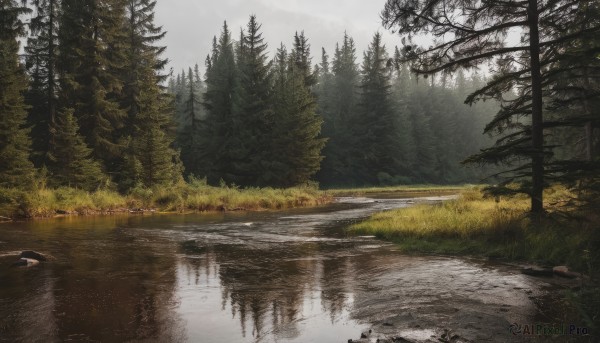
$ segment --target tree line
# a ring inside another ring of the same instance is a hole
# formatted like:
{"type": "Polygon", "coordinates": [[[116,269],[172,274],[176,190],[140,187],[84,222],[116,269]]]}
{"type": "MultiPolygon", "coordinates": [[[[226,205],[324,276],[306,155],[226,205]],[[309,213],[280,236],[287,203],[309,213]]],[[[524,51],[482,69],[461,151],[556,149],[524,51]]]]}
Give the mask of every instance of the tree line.
{"type": "Polygon", "coordinates": [[[475,181],[482,176],[481,170],[461,168],[459,161],[486,144],[486,138],[479,135],[490,106],[467,108],[458,101],[469,89],[469,85],[483,81],[479,76],[446,76],[436,81],[415,78],[405,65],[394,63],[376,33],[360,67],[352,38],[346,35],[330,60],[323,49],[320,63],[313,65],[309,43],[303,32],[294,35],[290,51],[282,44],[271,59],[259,24],[253,15],[236,40],[225,23],[219,37],[214,38],[212,51],[207,58],[203,77],[198,66],[169,79],[164,71],[167,61],[161,56],[165,49],[160,43],[166,32],[154,24],[155,0],[35,0],[27,7],[15,1],[3,1],[0,14],[3,20],[2,90],[9,96],[3,98],[1,185],[7,187],[29,187],[38,182],[46,182],[51,186],[70,186],[89,190],[110,186],[125,192],[134,187],[165,186],[182,180],[182,176],[206,177],[210,184],[287,187],[317,181],[326,186],[414,183],[446,183],[475,181]],[[19,39],[27,36],[24,59],[19,58],[19,39]],[[27,25],[22,21],[25,16],[32,18],[27,25]]]}
{"type": "MultiPolygon", "coordinates": [[[[219,37],[214,39],[212,53],[206,58],[206,72],[203,80],[198,64],[170,77],[168,89],[175,99],[178,146],[186,173],[208,177],[209,182],[215,184],[221,181],[243,185],[291,186],[314,179],[324,186],[351,186],[426,183],[453,183],[476,182],[485,176],[480,168],[465,168],[460,162],[489,143],[489,138],[480,134],[497,108],[492,102],[471,107],[462,104],[464,97],[485,81],[478,73],[449,75],[440,78],[420,79],[410,73],[408,65],[393,62],[399,59],[400,52],[397,48],[391,56],[376,33],[360,64],[353,39],[345,33],[341,43],[337,43],[332,59],[322,48],[321,61],[313,65],[309,43],[303,32],[294,34],[291,52],[281,45],[272,60],[250,57],[250,61],[259,61],[248,66],[246,51],[266,52],[266,43],[258,49],[249,44],[257,40],[243,33],[237,41],[233,40],[226,22],[219,37]]],[[[256,32],[256,18],[252,16],[246,32],[256,32]]]]}
{"type": "Polygon", "coordinates": [[[353,39],[346,33],[329,56],[324,48],[319,62],[313,64],[308,38],[302,32],[294,34],[290,50],[282,44],[271,57],[255,15],[235,39],[226,23],[206,59],[204,76],[197,65],[169,78],[164,71],[167,61],[162,57],[164,30],[154,24],[154,0],[35,0],[27,7],[16,1],[6,0],[0,4],[0,92],[0,187],[28,187],[43,179],[53,186],[69,186],[87,189],[109,186],[125,191],[138,186],[149,187],[173,184],[190,175],[207,178],[210,184],[289,187],[316,180],[327,186],[342,186],[476,182],[502,162],[513,165],[500,187],[520,182],[521,188],[499,187],[505,192],[527,192],[539,204],[540,174],[551,180],[597,185],[593,176],[597,169],[597,63],[597,4],[589,3],[581,9],[571,8],[567,0],[546,5],[534,1],[543,20],[532,23],[532,4],[478,4],[503,10],[498,24],[468,13],[449,17],[440,5],[448,3],[457,11],[463,3],[448,1],[415,3],[433,9],[428,21],[408,2],[389,0],[382,15],[385,26],[409,35],[429,30],[439,38],[454,32],[454,40],[424,49],[403,41],[405,47],[388,50],[376,33],[360,64],[353,39]],[[526,65],[533,53],[528,46],[505,47],[506,27],[528,27],[525,37],[529,39],[535,25],[544,41],[538,43],[542,57],[539,64],[543,103],[546,107],[546,121],[539,122],[539,87],[530,82],[535,72],[526,65]],[[487,58],[494,58],[490,77],[477,72],[463,73],[460,68],[474,68],[487,58]],[[494,165],[489,169],[465,168],[459,163],[472,154],[469,161],[494,165]],[[19,41],[28,30],[24,59],[19,57],[19,41]],[[574,147],[579,140],[580,126],[585,129],[584,148],[574,147]],[[568,15],[557,16],[559,3],[569,8],[568,15]],[[477,104],[478,99],[494,100],[477,104]],[[492,27],[481,28],[483,21],[492,27]]]}
{"type": "Polygon", "coordinates": [[[27,8],[24,3],[10,0],[0,2],[0,43],[2,54],[0,70],[1,113],[0,126],[0,186],[29,188],[37,180],[46,180],[52,186],[68,186],[92,190],[105,185],[116,185],[123,190],[137,185],[150,186],[174,182],[181,177],[181,164],[177,153],[172,146],[173,132],[171,101],[161,85],[165,78],[161,72],[167,61],[159,56],[165,49],[156,43],[165,36],[164,30],[154,24],[154,8],[157,2],[148,0],[33,0],[27,8]],[[26,26],[23,20],[25,15],[31,16],[24,60],[19,59],[19,38],[25,37],[26,26]]]}

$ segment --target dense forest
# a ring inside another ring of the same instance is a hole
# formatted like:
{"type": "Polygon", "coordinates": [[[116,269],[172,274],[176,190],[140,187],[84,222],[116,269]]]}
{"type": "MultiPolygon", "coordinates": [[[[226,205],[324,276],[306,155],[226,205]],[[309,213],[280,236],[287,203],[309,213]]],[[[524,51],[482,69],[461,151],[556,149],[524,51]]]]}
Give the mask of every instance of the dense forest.
{"type": "MultiPolygon", "coordinates": [[[[243,87],[237,83],[247,79],[243,72],[244,57],[242,53],[244,38],[234,43],[226,23],[219,38],[215,40],[213,52],[207,59],[206,78],[203,82],[198,64],[170,78],[168,90],[176,100],[177,144],[180,149],[186,172],[200,176],[208,175],[211,182],[223,181],[244,184],[288,186],[308,181],[312,176],[324,186],[350,186],[428,183],[453,183],[476,182],[486,176],[481,168],[468,168],[460,164],[465,158],[491,143],[491,139],[481,133],[498,108],[492,101],[469,107],[463,103],[465,97],[484,83],[483,77],[475,72],[470,77],[461,72],[436,78],[419,78],[410,72],[408,65],[393,62],[400,60],[400,52],[397,47],[390,55],[381,41],[381,35],[375,34],[368,50],[364,54],[360,66],[353,39],[346,34],[336,46],[332,58],[322,48],[320,62],[312,65],[308,40],[302,31],[293,36],[291,53],[282,45],[277,51],[275,59],[265,64],[273,78],[263,94],[253,96],[258,99],[264,99],[273,116],[264,116],[263,129],[252,123],[244,111],[236,113],[235,100],[217,107],[211,106],[217,94],[230,94],[230,99],[237,99],[243,87]],[[223,149],[254,128],[267,142],[263,143],[246,140],[245,147],[262,166],[236,163],[231,157],[225,158],[226,154],[238,154],[238,148],[223,149]],[[217,80],[231,80],[222,88],[216,88],[217,80]],[[222,130],[215,129],[215,122],[228,121],[222,130]],[[251,183],[235,175],[253,175],[251,183]],[[226,59],[230,65],[226,68],[212,67],[225,63],[220,59],[226,59]],[[288,96],[298,91],[297,100],[288,96]],[[285,82],[296,80],[296,87],[285,82]]],[[[248,28],[249,33],[255,24],[253,16],[248,28]]]]}
{"type": "MultiPolygon", "coordinates": [[[[225,22],[202,69],[197,65],[175,75],[165,70],[169,62],[162,57],[166,48],[160,42],[166,32],[154,23],[155,0],[35,0],[24,6],[16,0],[0,1],[0,111],[0,187],[26,187],[41,183],[92,190],[107,186],[126,192],[135,187],[166,186],[190,177],[205,178],[209,184],[286,187],[317,182],[324,186],[346,186],[477,182],[496,172],[498,162],[513,165],[505,185],[525,179],[517,191],[538,192],[540,171],[559,181],[578,182],[597,171],[598,152],[597,79],[597,5],[568,15],[582,25],[579,31],[567,28],[567,22],[553,12],[545,19],[557,22],[541,34],[551,40],[541,61],[546,119],[541,134],[545,144],[539,145],[539,120],[530,115],[534,106],[528,79],[531,68],[515,68],[528,56],[524,48],[504,48],[495,40],[477,50],[471,40],[493,37],[494,27],[484,31],[458,29],[450,51],[445,44],[423,51],[403,41],[403,48],[383,46],[380,33],[375,33],[367,51],[357,52],[352,37],[345,33],[332,50],[321,49],[317,57],[312,56],[309,40],[301,31],[290,37],[290,50],[285,45],[269,50],[255,15],[236,38],[225,22]],[[458,67],[472,68],[487,57],[496,57],[491,68],[466,72],[458,67]],[[527,148],[533,132],[537,146],[527,148]],[[471,168],[460,163],[471,156],[471,168]],[[24,55],[20,55],[20,44],[25,38],[24,55]],[[533,174],[534,190],[527,188],[533,174]],[[486,170],[477,164],[491,165],[486,170]],[[533,165],[532,173],[523,172],[533,165]]],[[[391,0],[383,13],[384,24],[405,34],[430,30],[441,37],[452,29],[436,11],[433,21],[408,23],[415,10],[391,0]]],[[[507,20],[524,14],[508,12],[503,14],[507,20]]],[[[498,33],[512,25],[498,24],[498,33]]]]}

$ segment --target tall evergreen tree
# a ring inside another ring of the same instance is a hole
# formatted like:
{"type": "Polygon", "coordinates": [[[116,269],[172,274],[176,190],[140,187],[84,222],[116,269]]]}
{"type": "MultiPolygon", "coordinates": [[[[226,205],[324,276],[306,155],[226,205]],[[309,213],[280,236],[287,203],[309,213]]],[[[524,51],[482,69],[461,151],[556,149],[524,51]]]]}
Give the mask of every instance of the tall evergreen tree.
{"type": "Polygon", "coordinates": [[[316,76],[312,69],[310,51],[310,45],[305,35],[303,30],[299,35],[297,31],[294,36],[294,43],[290,58],[293,62],[297,71],[300,71],[303,75],[304,82],[307,88],[311,89],[317,82],[316,76]]]}
{"type": "Polygon", "coordinates": [[[36,0],[32,1],[35,11],[30,24],[31,36],[28,40],[25,49],[26,55],[26,63],[31,82],[26,98],[27,103],[30,107],[28,119],[28,124],[32,128],[33,152],[32,157],[36,165],[41,166],[46,162],[48,150],[52,143],[52,128],[56,120],[58,83],[56,69],[58,57],[58,28],[61,0],[36,0]]]}
{"type": "Polygon", "coordinates": [[[140,104],[140,111],[130,147],[130,162],[140,174],[133,180],[139,179],[145,187],[150,187],[158,185],[165,186],[175,183],[181,179],[182,168],[179,158],[179,153],[172,148],[174,129],[170,114],[171,113],[170,104],[165,100],[166,95],[161,93],[159,85],[148,81],[139,94],[140,104]]]}
{"type": "MultiPolygon", "coordinates": [[[[413,91],[412,80],[407,67],[403,64],[394,64],[395,75],[392,81],[392,87],[393,105],[398,121],[398,144],[397,155],[400,162],[400,169],[402,176],[397,180],[401,183],[406,183],[417,182],[421,176],[415,167],[417,156],[417,150],[418,146],[415,142],[415,126],[411,117],[414,113],[411,108],[413,100],[415,102],[413,91]]],[[[400,54],[397,47],[395,51],[395,57],[400,54]]]]}
{"type": "Polygon", "coordinates": [[[271,99],[271,63],[268,59],[266,51],[267,46],[260,30],[261,26],[256,20],[256,16],[251,16],[240,46],[237,62],[239,73],[239,83],[236,89],[235,99],[234,126],[235,134],[232,138],[231,152],[232,168],[225,180],[231,182],[242,185],[269,185],[276,176],[272,171],[273,155],[271,151],[271,143],[274,118],[272,109],[270,105],[271,99]]]}
{"type": "MultiPolygon", "coordinates": [[[[559,181],[577,189],[583,200],[593,205],[600,193],[600,39],[598,33],[590,32],[572,41],[568,41],[563,44],[557,57],[556,68],[548,73],[548,78],[553,83],[547,95],[548,115],[546,126],[552,130],[547,143],[556,147],[547,167],[552,173],[552,181],[559,181]]],[[[564,25],[562,29],[572,34],[584,29],[589,29],[599,25],[600,5],[597,1],[583,4],[574,10],[578,25],[564,25]]]]}
{"type": "Polygon", "coordinates": [[[93,152],[93,156],[101,162],[109,173],[118,173],[121,168],[121,162],[125,146],[121,130],[127,124],[127,114],[120,104],[123,89],[122,72],[125,62],[126,44],[124,20],[125,12],[123,0],[63,0],[59,32],[59,58],[57,66],[61,88],[59,98],[60,105],[64,110],[73,109],[80,127],[80,132],[93,152]]]}
{"type": "Polygon", "coordinates": [[[178,145],[181,149],[181,155],[182,161],[185,167],[186,173],[198,175],[201,170],[198,159],[200,152],[200,148],[201,138],[200,134],[201,108],[201,82],[198,67],[197,64],[193,74],[190,67],[186,85],[186,98],[182,115],[183,127],[178,137],[178,145]]]}
{"type": "Polygon", "coordinates": [[[123,72],[125,76],[125,81],[123,85],[123,96],[122,107],[127,110],[130,123],[134,123],[139,113],[140,102],[139,94],[145,86],[144,82],[161,82],[165,79],[165,75],[160,74],[168,61],[159,57],[167,48],[154,45],[164,37],[166,33],[161,27],[154,26],[154,10],[156,5],[156,1],[148,0],[127,0],[126,7],[126,42],[127,46],[125,60],[122,66],[123,72]],[[155,74],[155,81],[146,77],[151,74],[155,74]]]}
{"type": "Polygon", "coordinates": [[[305,72],[299,68],[293,59],[289,60],[283,45],[278,51],[274,71],[273,108],[275,115],[275,121],[272,141],[275,173],[274,180],[269,183],[273,186],[288,187],[306,183],[319,169],[322,158],[321,153],[326,140],[319,137],[323,119],[316,114],[316,103],[310,90],[306,85],[305,72]]]}
{"type": "MultiPolygon", "coordinates": [[[[498,73],[485,85],[466,99],[470,104],[479,99],[492,98],[502,101],[502,108],[486,128],[487,132],[497,132],[502,134],[494,146],[475,156],[470,160],[484,163],[505,163],[514,165],[503,185],[509,182],[517,182],[522,186],[516,191],[528,194],[531,199],[531,212],[537,215],[543,214],[543,203],[544,177],[552,171],[546,162],[552,154],[552,148],[544,143],[544,94],[553,83],[552,78],[564,72],[556,64],[566,45],[576,43],[580,38],[597,36],[600,30],[596,16],[579,15],[595,5],[595,1],[561,0],[547,2],[534,0],[520,2],[444,0],[388,0],[382,14],[385,27],[397,29],[399,33],[410,37],[420,33],[431,33],[436,39],[432,46],[425,48],[406,45],[407,56],[416,61],[414,71],[425,74],[434,74],[441,71],[453,71],[460,67],[471,68],[486,60],[495,60],[498,73]],[[521,41],[509,41],[507,33],[512,29],[523,32],[521,41]],[[503,94],[512,89],[517,89],[517,96],[512,99],[505,99],[503,94]],[[526,117],[531,120],[524,124],[519,117],[526,117]],[[520,161],[524,158],[529,161],[524,165],[520,161]],[[459,11],[461,15],[448,15],[459,11]]],[[[514,192],[512,188],[500,187],[499,191],[514,192]]]]}
{"type": "Polygon", "coordinates": [[[216,36],[213,42],[213,51],[207,60],[206,81],[206,92],[204,96],[204,104],[206,111],[206,116],[201,133],[202,140],[200,162],[202,174],[207,176],[209,183],[217,184],[221,178],[227,178],[227,174],[231,169],[231,146],[234,133],[233,101],[237,80],[236,64],[230,32],[226,22],[224,23],[220,37],[217,42],[216,36]]]}
{"type": "Polygon", "coordinates": [[[19,49],[18,38],[24,36],[24,25],[20,18],[30,11],[13,0],[1,0],[0,5],[0,187],[29,187],[32,183],[34,171],[33,166],[29,159],[31,142],[28,136],[29,130],[25,127],[27,113],[23,95],[27,87],[27,81],[18,57],[19,49]]]}
{"type": "MultiPolygon", "coordinates": [[[[157,1],[145,0],[128,0],[126,11],[127,18],[126,27],[128,47],[124,65],[125,66],[126,80],[124,88],[123,107],[127,109],[129,125],[125,126],[126,132],[132,135],[129,153],[134,155],[128,158],[140,162],[133,164],[136,170],[141,170],[141,180],[145,186],[165,185],[178,179],[180,171],[177,154],[172,147],[174,139],[173,121],[173,109],[167,95],[163,90],[161,84],[166,76],[161,73],[167,61],[159,56],[166,49],[155,45],[165,34],[161,27],[154,26],[154,9],[157,1]]],[[[126,180],[126,184],[132,184],[131,180],[126,180]]]]}
{"type": "Polygon", "coordinates": [[[89,190],[93,190],[98,188],[104,180],[104,176],[99,162],[92,159],[91,156],[92,152],[86,145],[82,137],[78,132],[78,125],[76,120],[73,115],[73,110],[68,110],[59,114],[53,126],[56,133],[52,147],[53,150],[49,152],[47,164],[52,177],[51,184],[58,186],[67,186],[89,190]]]}
{"type": "Polygon", "coordinates": [[[329,91],[328,106],[328,113],[322,113],[324,120],[324,129],[323,136],[329,138],[324,150],[325,156],[321,170],[318,175],[319,181],[331,185],[348,185],[354,183],[352,176],[353,171],[352,154],[349,148],[353,145],[354,137],[352,130],[352,124],[355,118],[357,107],[357,93],[360,77],[356,57],[356,49],[353,39],[345,33],[341,47],[336,46],[331,68],[332,76],[331,90],[329,91]]]}
{"type": "Polygon", "coordinates": [[[356,178],[366,183],[376,183],[386,181],[399,172],[397,157],[395,153],[398,147],[398,130],[397,119],[394,114],[391,99],[390,69],[387,64],[388,58],[385,48],[381,40],[381,33],[376,33],[370,46],[364,56],[361,70],[362,78],[360,85],[360,101],[359,112],[354,125],[353,132],[355,136],[354,155],[356,159],[356,178]]]}

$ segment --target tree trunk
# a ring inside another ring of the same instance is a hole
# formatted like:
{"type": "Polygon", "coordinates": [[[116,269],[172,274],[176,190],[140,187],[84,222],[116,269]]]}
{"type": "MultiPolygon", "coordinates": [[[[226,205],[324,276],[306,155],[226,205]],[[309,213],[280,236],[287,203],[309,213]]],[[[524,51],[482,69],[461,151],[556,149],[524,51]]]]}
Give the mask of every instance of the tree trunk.
{"type": "Polygon", "coordinates": [[[594,153],[593,150],[593,129],[592,122],[587,122],[585,125],[586,146],[586,161],[591,162],[593,158],[594,153]]]}
{"type": "Polygon", "coordinates": [[[544,153],[543,148],[544,144],[543,131],[543,111],[542,88],[540,65],[539,26],[539,16],[537,8],[537,0],[528,0],[528,17],[530,36],[530,46],[529,46],[531,62],[531,81],[532,103],[532,125],[531,129],[532,139],[532,176],[531,203],[531,212],[535,214],[539,214],[543,213],[544,165],[544,153]]]}

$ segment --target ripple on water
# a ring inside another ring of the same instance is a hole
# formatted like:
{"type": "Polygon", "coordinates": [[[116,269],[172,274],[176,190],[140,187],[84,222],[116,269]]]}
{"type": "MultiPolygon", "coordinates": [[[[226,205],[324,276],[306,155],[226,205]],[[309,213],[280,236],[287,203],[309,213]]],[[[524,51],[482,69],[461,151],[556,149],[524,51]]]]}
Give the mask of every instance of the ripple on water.
{"type": "Polygon", "coordinates": [[[340,225],[385,209],[409,206],[410,202],[444,200],[448,197],[428,197],[423,200],[397,199],[343,198],[329,207],[254,214],[217,215],[207,218],[200,216],[167,216],[127,217],[11,224],[11,230],[3,231],[3,254],[16,255],[25,247],[55,255],[57,260],[34,269],[15,272],[0,267],[0,336],[9,341],[61,341],[76,337],[99,341],[275,342],[344,342],[370,327],[383,334],[399,334],[408,339],[424,341],[448,328],[473,341],[509,342],[507,323],[517,321],[530,322],[539,311],[531,298],[543,293],[545,283],[516,273],[514,268],[468,259],[401,255],[391,244],[375,241],[373,236],[346,237],[340,225]],[[47,327],[32,325],[32,318],[43,318],[53,325],[47,327]]]}

